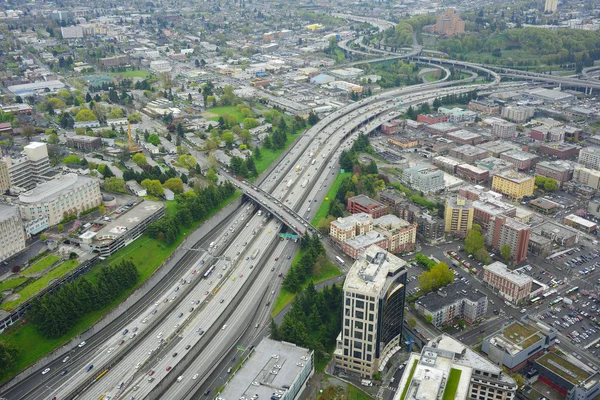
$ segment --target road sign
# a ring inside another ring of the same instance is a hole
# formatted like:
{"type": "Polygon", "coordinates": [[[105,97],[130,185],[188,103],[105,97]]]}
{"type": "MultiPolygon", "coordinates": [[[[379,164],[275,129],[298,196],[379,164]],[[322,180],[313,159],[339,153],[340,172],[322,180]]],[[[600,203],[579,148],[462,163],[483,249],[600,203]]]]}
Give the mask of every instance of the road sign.
{"type": "Polygon", "coordinates": [[[340,169],[340,173],[342,174],[346,172],[345,171],[344,169],[340,169]]]}

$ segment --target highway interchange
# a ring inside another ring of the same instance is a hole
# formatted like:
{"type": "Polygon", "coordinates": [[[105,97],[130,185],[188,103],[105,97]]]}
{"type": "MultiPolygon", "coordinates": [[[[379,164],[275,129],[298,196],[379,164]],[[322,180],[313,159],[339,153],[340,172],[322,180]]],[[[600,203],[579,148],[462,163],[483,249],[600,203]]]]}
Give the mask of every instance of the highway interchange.
{"type": "Polygon", "coordinates": [[[86,344],[62,355],[35,374],[0,394],[7,399],[97,399],[105,396],[113,399],[172,398],[190,398],[206,387],[205,381],[244,334],[254,329],[257,337],[265,332],[264,326],[269,319],[270,307],[260,305],[274,302],[281,283],[278,274],[285,274],[298,245],[293,241],[281,241],[277,235],[285,225],[302,234],[311,229],[309,223],[337,173],[339,152],[350,146],[358,133],[371,130],[400,113],[398,106],[409,107],[451,93],[489,89],[498,86],[500,79],[497,73],[477,65],[471,66],[493,77],[492,83],[452,87],[465,81],[429,83],[391,90],[354,103],[332,113],[301,135],[287,154],[258,186],[238,181],[224,170],[221,177],[232,180],[264,209],[260,211],[256,204],[246,202],[218,229],[208,232],[206,237],[192,249],[179,249],[188,253],[166,281],[129,312],[128,319],[119,321],[88,339],[86,344]],[[203,277],[213,265],[212,274],[203,277]],[[275,218],[270,218],[266,210],[270,210],[275,218]],[[50,367],[48,374],[40,373],[50,367]]]}

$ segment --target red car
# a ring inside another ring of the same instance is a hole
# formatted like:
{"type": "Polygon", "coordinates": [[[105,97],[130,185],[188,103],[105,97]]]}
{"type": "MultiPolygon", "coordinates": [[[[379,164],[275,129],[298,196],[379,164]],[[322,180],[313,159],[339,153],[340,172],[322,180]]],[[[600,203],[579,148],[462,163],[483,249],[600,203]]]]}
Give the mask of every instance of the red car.
{"type": "Polygon", "coordinates": [[[155,373],[155,370],[151,370],[148,375],[151,376],[155,373]]]}
{"type": "Polygon", "coordinates": [[[192,272],[192,274],[195,274],[197,271],[195,268],[192,272]]]}
{"type": "Polygon", "coordinates": [[[166,369],[166,371],[170,371],[172,368],[172,366],[168,366],[166,369]]]}

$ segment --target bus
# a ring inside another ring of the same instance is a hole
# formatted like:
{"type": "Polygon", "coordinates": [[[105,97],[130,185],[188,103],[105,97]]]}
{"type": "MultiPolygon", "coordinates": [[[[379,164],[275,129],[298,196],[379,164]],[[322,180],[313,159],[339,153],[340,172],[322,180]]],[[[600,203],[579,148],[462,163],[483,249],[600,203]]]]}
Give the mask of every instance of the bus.
{"type": "Polygon", "coordinates": [[[212,265],[204,274],[203,276],[205,279],[209,277],[216,267],[216,265],[212,265]]]}
{"type": "Polygon", "coordinates": [[[540,297],[536,297],[530,300],[531,304],[534,304],[538,302],[543,298],[540,297]]]}
{"type": "Polygon", "coordinates": [[[105,370],[98,375],[95,379],[95,381],[97,381],[101,379],[108,371],[108,369],[105,370]]]}
{"type": "Polygon", "coordinates": [[[251,255],[251,259],[255,260],[258,255],[260,251],[260,249],[258,248],[256,249],[255,249],[251,255]]]}
{"type": "Polygon", "coordinates": [[[559,303],[563,301],[563,297],[559,297],[555,299],[548,304],[551,306],[552,306],[559,303]]]}
{"type": "Polygon", "coordinates": [[[551,290],[543,294],[543,298],[547,298],[557,293],[557,290],[551,290]]]}
{"type": "Polygon", "coordinates": [[[336,260],[342,265],[346,264],[345,263],[343,259],[338,256],[336,256],[336,260]]]}
{"type": "Polygon", "coordinates": [[[565,295],[568,295],[577,291],[578,291],[579,287],[577,286],[574,287],[569,289],[565,292],[565,295]]]}

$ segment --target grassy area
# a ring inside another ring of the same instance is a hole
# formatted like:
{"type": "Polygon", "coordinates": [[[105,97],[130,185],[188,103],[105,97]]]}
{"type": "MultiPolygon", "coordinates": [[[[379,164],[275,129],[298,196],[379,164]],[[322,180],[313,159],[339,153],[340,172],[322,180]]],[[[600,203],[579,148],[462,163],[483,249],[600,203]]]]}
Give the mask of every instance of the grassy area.
{"type": "Polygon", "coordinates": [[[453,400],[455,396],[458,386],[462,372],[463,371],[453,368],[452,368],[449,375],[443,395],[443,400],[453,400]]]}
{"type": "Polygon", "coordinates": [[[264,148],[264,147],[260,149],[261,156],[261,160],[255,160],[255,165],[257,169],[258,175],[262,174],[283,152],[286,149],[290,146],[297,136],[296,134],[287,134],[287,138],[286,143],[284,148],[280,149],[268,149],[264,148]]]}
{"type": "Polygon", "coordinates": [[[315,227],[320,219],[327,217],[327,213],[329,209],[329,201],[335,197],[344,178],[352,176],[352,172],[345,172],[337,175],[335,180],[332,185],[328,191],[324,201],[320,205],[311,223],[315,227]]]}
{"type": "Polygon", "coordinates": [[[61,277],[69,272],[80,263],[76,260],[68,260],[57,267],[48,273],[24,287],[22,290],[18,292],[20,296],[19,299],[2,303],[0,307],[8,311],[9,311],[34,295],[47,286],[54,279],[61,277]]]}
{"type": "MultiPolygon", "coordinates": [[[[12,369],[0,371],[0,385],[23,370],[40,358],[69,341],[73,338],[86,330],[126,298],[150,276],[164,261],[181,242],[187,234],[197,228],[200,224],[239,197],[242,193],[236,192],[231,198],[224,202],[221,208],[212,211],[206,218],[190,228],[183,228],[182,233],[176,242],[171,246],[165,246],[156,240],[143,236],[139,238],[107,259],[104,263],[111,263],[116,262],[126,257],[136,263],[140,272],[140,277],[137,284],[131,289],[126,291],[112,302],[103,308],[83,316],[79,322],[68,332],[59,339],[48,339],[40,335],[32,325],[26,324],[17,327],[6,334],[0,335],[0,340],[5,339],[12,342],[20,349],[27,349],[27,351],[20,351],[17,357],[15,365],[12,369]]],[[[93,282],[99,274],[100,266],[96,266],[86,276],[93,282]]]]}
{"type": "MultiPolygon", "coordinates": [[[[273,317],[278,314],[295,298],[296,294],[288,291],[282,287],[279,295],[274,304],[271,316],[273,317]]],[[[315,284],[341,275],[341,271],[332,263],[328,262],[320,272],[312,278],[313,283],[315,284]]],[[[293,260],[292,265],[295,265],[301,259],[301,252],[298,252],[293,260]]],[[[306,282],[302,287],[302,291],[308,286],[309,282],[306,282]]]]}
{"type": "Polygon", "coordinates": [[[424,79],[428,82],[432,82],[436,81],[440,79],[439,77],[432,73],[430,73],[425,75],[424,74],[424,79]]]}
{"type": "Polygon", "coordinates": [[[410,381],[411,381],[417,366],[418,360],[414,360],[414,362],[412,366],[409,374],[407,378],[406,384],[400,397],[400,400],[404,400],[408,391],[410,385],[410,381]]]}
{"type": "Polygon", "coordinates": [[[224,107],[216,107],[208,109],[208,110],[202,114],[205,114],[209,116],[206,119],[214,121],[218,121],[220,117],[226,114],[233,115],[237,116],[238,122],[242,122],[245,117],[243,115],[236,107],[232,106],[226,106],[224,107]],[[208,114],[215,114],[211,115],[208,114]]]}
{"type": "Polygon", "coordinates": [[[46,269],[61,259],[57,256],[53,255],[49,255],[28,268],[24,271],[24,275],[29,275],[33,274],[38,273],[46,269]]]}
{"type": "Polygon", "coordinates": [[[327,350],[329,350],[327,356],[328,357],[320,358],[321,359],[315,361],[315,370],[319,373],[320,373],[324,372],[328,364],[332,357],[332,354],[334,350],[334,348],[330,349],[327,350]]]}
{"type": "Polygon", "coordinates": [[[144,79],[148,77],[151,73],[147,71],[141,70],[133,70],[131,71],[119,72],[110,74],[113,76],[121,76],[125,78],[131,78],[135,77],[144,79]]]}
{"type": "Polygon", "coordinates": [[[504,337],[509,340],[526,348],[537,341],[541,339],[539,336],[534,334],[539,331],[532,326],[520,322],[516,322],[504,329],[504,337]],[[525,339],[522,343],[520,340],[521,337],[525,339]]]}
{"type": "Polygon", "coordinates": [[[368,395],[368,394],[356,387],[352,385],[347,385],[345,399],[350,400],[370,400],[373,398],[372,397],[368,395]]]}
{"type": "Polygon", "coordinates": [[[16,278],[10,279],[0,283],[0,291],[4,291],[7,290],[12,289],[20,285],[24,282],[28,280],[30,278],[22,277],[18,277],[16,278]]]}
{"type": "Polygon", "coordinates": [[[576,384],[580,381],[584,381],[590,377],[590,373],[587,372],[578,367],[560,356],[552,352],[548,352],[537,360],[538,362],[546,367],[550,370],[562,377],[571,383],[576,384]],[[566,370],[564,371],[556,367],[553,363],[557,364],[566,370]],[[576,375],[576,377],[570,375],[566,371],[568,371],[571,373],[576,375]]]}

